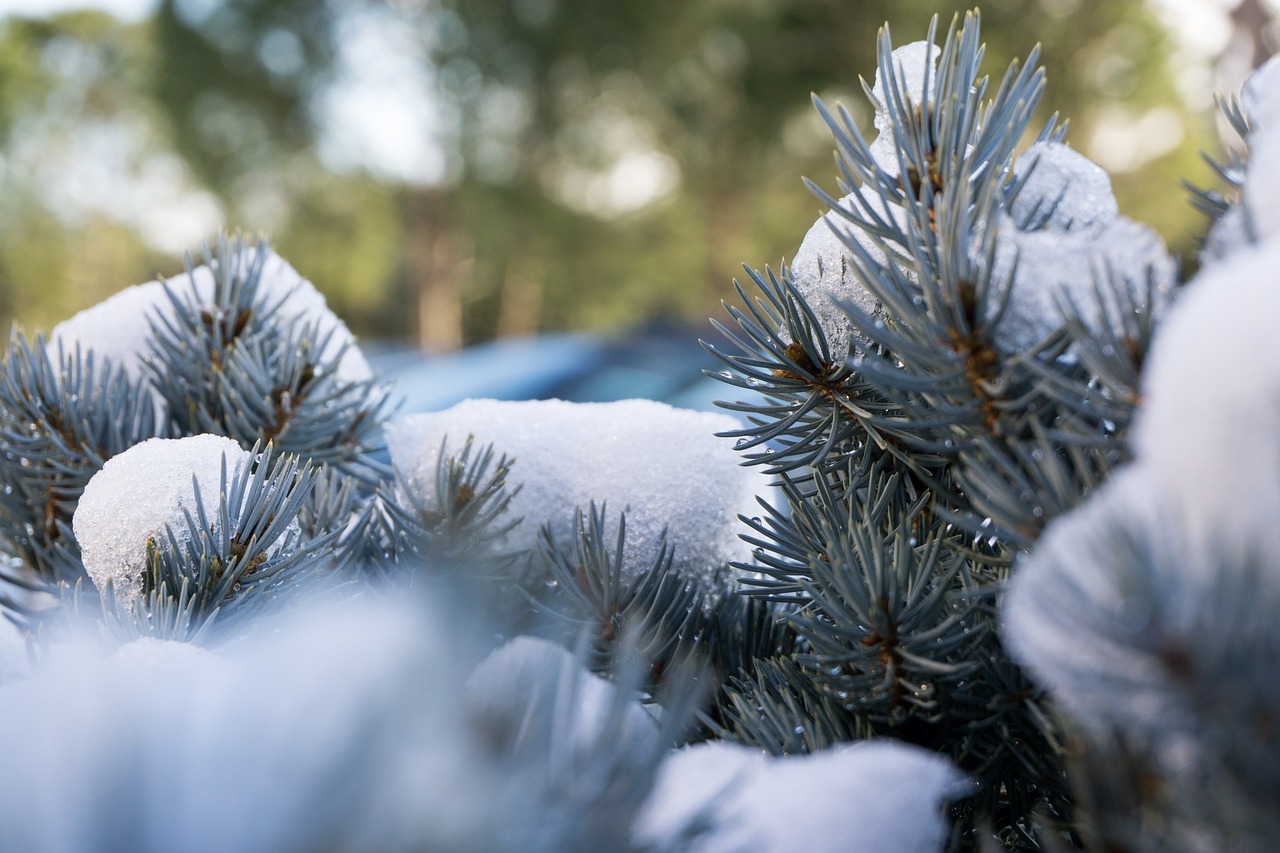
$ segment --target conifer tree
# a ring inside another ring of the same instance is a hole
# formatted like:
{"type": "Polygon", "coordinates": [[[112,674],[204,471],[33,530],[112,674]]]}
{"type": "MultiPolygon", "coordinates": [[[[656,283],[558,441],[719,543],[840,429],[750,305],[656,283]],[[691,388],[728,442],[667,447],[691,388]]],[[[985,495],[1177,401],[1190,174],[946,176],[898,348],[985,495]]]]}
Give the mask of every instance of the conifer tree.
{"type": "Polygon", "coordinates": [[[226,236],[181,276],[131,288],[34,339],[14,330],[0,370],[1,606],[27,652],[0,662],[0,847],[33,850],[757,850],[1264,849],[1277,838],[1270,658],[1278,647],[1269,567],[1280,555],[1269,513],[1279,506],[1271,377],[1246,383],[1205,365],[1196,340],[1205,321],[1230,360],[1264,359],[1274,346],[1265,311],[1238,323],[1242,304],[1271,305],[1271,118],[1280,90],[1265,71],[1227,111],[1250,145],[1250,159],[1220,167],[1228,188],[1197,195],[1215,221],[1201,279],[1174,309],[1175,266],[1155,233],[1119,214],[1105,172],[1069,147],[1058,120],[1033,125],[1044,83],[1034,50],[995,81],[986,75],[976,12],[896,49],[884,28],[870,98],[877,135],[870,141],[845,110],[816,103],[836,142],[837,190],[810,185],[829,207],[780,269],[749,272],[714,352],[736,416],[679,411],[658,403],[468,402],[443,413],[397,415],[352,336],[311,285],[262,240],[226,236]],[[1187,380],[1205,392],[1187,447],[1180,436],[1187,380]],[[1225,436],[1239,435],[1260,455],[1247,466],[1225,436]]]}

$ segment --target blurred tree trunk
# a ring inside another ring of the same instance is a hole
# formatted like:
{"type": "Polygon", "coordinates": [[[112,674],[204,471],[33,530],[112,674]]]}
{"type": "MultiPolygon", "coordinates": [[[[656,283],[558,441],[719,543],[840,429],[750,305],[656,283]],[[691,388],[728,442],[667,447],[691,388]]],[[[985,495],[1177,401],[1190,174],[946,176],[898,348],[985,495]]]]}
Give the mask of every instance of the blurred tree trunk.
{"type": "Polygon", "coordinates": [[[407,206],[407,232],[409,243],[406,253],[406,265],[411,284],[417,295],[418,341],[423,349],[439,352],[457,350],[463,343],[459,238],[451,215],[450,193],[442,188],[424,188],[411,192],[407,206]]]}
{"type": "Polygon", "coordinates": [[[497,338],[536,334],[540,327],[540,319],[546,273],[539,253],[517,253],[508,261],[503,278],[498,317],[495,332],[497,338]]]}

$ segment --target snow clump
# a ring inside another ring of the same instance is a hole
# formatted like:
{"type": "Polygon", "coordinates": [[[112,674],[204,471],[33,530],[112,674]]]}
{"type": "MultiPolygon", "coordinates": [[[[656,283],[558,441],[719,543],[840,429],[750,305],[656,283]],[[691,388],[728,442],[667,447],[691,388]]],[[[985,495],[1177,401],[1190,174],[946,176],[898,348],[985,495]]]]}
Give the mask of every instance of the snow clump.
{"type": "Polygon", "coordinates": [[[619,749],[640,762],[660,748],[657,723],[639,702],[626,698],[615,684],[587,671],[568,650],[551,641],[530,636],[519,636],[494,651],[481,663],[467,681],[463,693],[467,712],[489,726],[519,731],[532,707],[556,701],[556,719],[565,722],[567,742],[559,745],[586,760],[606,737],[612,749],[619,749]]]}
{"type": "MultiPolygon", "coordinates": [[[[1062,323],[1060,300],[1066,299],[1090,327],[1099,327],[1103,316],[1119,318],[1129,305],[1142,306],[1148,302],[1148,280],[1155,312],[1167,304],[1176,277],[1175,263],[1155,231],[1119,214],[1108,176],[1099,166],[1061,143],[1044,142],[1031,146],[1014,164],[1014,175],[1024,182],[1009,208],[999,215],[996,255],[991,275],[997,290],[1007,292],[1007,305],[993,336],[996,347],[1013,354],[1029,349],[1062,323]],[[1125,288],[1129,298],[1118,298],[1115,288],[1125,288]]],[[[976,257],[985,252],[982,240],[975,240],[973,251],[976,257]]]]}
{"type": "Polygon", "coordinates": [[[85,570],[100,592],[111,581],[118,603],[129,603],[141,592],[148,554],[148,542],[164,542],[166,525],[181,544],[189,533],[184,511],[197,516],[196,487],[208,518],[216,520],[221,499],[221,473],[225,462],[228,484],[254,457],[232,439],[207,434],[175,439],[151,438],[112,458],[87,483],[73,517],[73,531],[80,546],[85,570]]]}
{"type": "Polygon", "coordinates": [[[99,303],[76,314],[55,326],[50,335],[49,350],[56,351],[60,347],[65,356],[73,356],[78,350],[82,358],[92,352],[96,359],[107,361],[125,372],[133,382],[148,380],[146,364],[153,357],[149,346],[153,326],[173,322],[174,310],[166,289],[181,299],[198,304],[212,304],[215,288],[213,273],[208,267],[202,266],[168,279],[128,287],[99,303]]]}
{"type": "Polygon", "coordinates": [[[1274,271],[1280,264],[1280,242],[1241,249],[1223,261],[1204,267],[1169,312],[1148,354],[1132,436],[1134,462],[1114,475],[1080,507],[1054,521],[1018,569],[1002,608],[1003,634],[1010,649],[1080,722],[1103,730],[1116,726],[1166,740],[1188,714],[1204,713],[1187,705],[1177,671],[1196,662],[1177,663],[1178,649],[1204,649],[1206,637],[1243,647],[1259,640],[1247,620],[1235,620],[1225,602],[1248,600],[1266,612],[1280,601],[1280,580],[1269,568],[1280,562],[1280,409],[1280,338],[1274,332],[1274,317],[1280,314],[1280,289],[1275,288],[1274,271]]]}
{"type": "Polygon", "coordinates": [[[147,637],[112,651],[82,639],[61,646],[29,677],[0,687],[0,752],[5,758],[0,780],[0,849],[8,851],[84,851],[101,850],[266,853],[285,850],[491,850],[502,849],[493,815],[531,826],[527,795],[496,762],[457,702],[467,663],[477,655],[467,629],[434,603],[367,595],[327,601],[258,626],[244,639],[213,651],[147,637]],[[84,792],[69,809],[68,792],[84,792]]]}
{"type": "Polygon", "coordinates": [[[1162,325],[1149,353],[1133,435],[1135,455],[1160,488],[1185,505],[1198,539],[1206,542],[1216,532],[1228,541],[1255,538],[1258,531],[1275,529],[1280,506],[1280,412],[1275,401],[1280,398],[1280,338],[1275,331],[1275,318],[1280,315],[1280,288],[1276,287],[1275,270],[1280,267],[1280,241],[1238,251],[1220,263],[1206,266],[1188,286],[1162,325]],[[1205,358],[1206,346],[1212,349],[1212,358],[1205,358]]]}
{"type": "Polygon", "coordinates": [[[1248,149],[1248,157],[1242,173],[1235,176],[1242,182],[1240,198],[1218,217],[1206,237],[1201,256],[1204,262],[1217,262],[1248,246],[1280,235],[1280,57],[1273,57],[1249,75],[1241,89],[1240,106],[1249,126],[1245,139],[1248,149]]]}
{"type": "MultiPolygon", "coordinates": [[[[933,99],[934,91],[926,92],[924,86],[928,74],[930,84],[936,86],[937,78],[933,72],[942,49],[929,41],[917,41],[897,48],[892,52],[890,60],[897,91],[904,93],[909,101],[907,108],[924,105],[933,99]]],[[[898,145],[894,131],[894,123],[890,109],[890,93],[888,81],[882,78],[882,69],[877,67],[872,92],[875,110],[874,125],[879,133],[868,149],[882,170],[891,176],[899,175],[898,145]]]]}
{"type": "MultiPolygon", "coordinates": [[[[147,362],[156,357],[152,351],[152,329],[174,324],[177,318],[170,293],[181,302],[198,309],[215,309],[216,290],[214,271],[205,264],[166,280],[132,286],[56,325],[50,336],[50,351],[60,348],[68,356],[79,350],[83,358],[90,351],[125,371],[134,382],[148,379],[147,362]]],[[[270,249],[261,264],[257,304],[273,311],[270,321],[286,329],[306,324],[314,330],[315,339],[327,341],[319,357],[323,361],[338,360],[334,373],[339,382],[356,383],[371,379],[373,372],[346,325],[329,309],[322,294],[279,255],[270,249]]],[[[229,255],[243,265],[235,274],[247,274],[254,266],[259,249],[253,248],[229,255]]]]}
{"type": "MultiPolygon", "coordinates": [[[[806,234],[790,266],[792,280],[799,294],[814,312],[835,359],[843,359],[853,331],[848,316],[837,306],[840,301],[853,303],[870,317],[882,314],[880,302],[858,278],[856,258],[844,240],[856,241],[877,263],[885,262],[885,253],[879,242],[864,228],[853,220],[875,224],[879,219],[892,229],[907,229],[906,214],[902,207],[864,186],[840,199],[837,206],[853,216],[852,220],[834,209],[820,217],[806,234]]],[[[890,57],[897,86],[915,105],[923,104],[933,94],[924,92],[925,74],[935,65],[942,50],[932,42],[919,41],[895,49],[890,57]]],[[[889,88],[878,67],[872,92],[875,103],[875,125],[880,133],[868,148],[881,171],[892,177],[899,175],[898,146],[888,105],[889,88]]],[[[784,329],[782,333],[785,340],[790,334],[784,329]]]]}
{"type": "MultiPolygon", "coordinates": [[[[859,278],[855,256],[845,241],[854,240],[878,263],[885,262],[885,252],[870,233],[834,209],[819,218],[806,234],[790,266],[791,279],[798,293],[814,313],[836,360],[846,358],[846,347],[854,333],[851,322],[839,303],[852,303],[872,318],[882,313],[881,303],[859,278]]],[[[840,199],[838,207],[851,213],[859,220],[882,219],[892,227],[906,229],[905,213],[901,207],[883,199],[876,193],[864,187],[840,199]]]]}
{"type": "Polygon", "coordinates": [[[710,830],[693,838],[691,853],[724,853],[741,850],[775,853],[802,850],[812,853],[913,853],[943,850],[950,831],[943,804],[971,792],[961,772],[940,754],[892,740],[884,739],[837,746],[814,754],[773,758],[755,748],[722,742],[710,742],[683,748],[665,759],[650,799],[636,821],[635,840],[661,849],[674,848],[683,831],[704,819],[710,823],[710,830]],[[803,815],[803,820],[778,820],[780,814],[803,815]]]}
{"type": "Polygon", "coordinates": [[[705,582],[729,560],[747,561],[750,551],[738,537],[738,515],[758,515],[757,496],[770,492],[769,478],[757,469],[740,466],[732,441],[714,434],[741,428],[738,421],[730,415],[685,410],[649,400],[628,400],[606,403],[574,403],[557,400],[517,401],[466,400],[443,412],[410,414],[393,419],[384,430],[392,464],[414,500],[428,509],[436,508],[436,471],[444,440],[449,439],[445,453],[460,451],[469,435],[478,446],[492,444],[498,452],[514,458],[512,485],[522,485],[507,508],[511,518],[524,519],[510,534],[508,544],[517,549],[534,549],[540,526],[548,524],[556,542],[564,548],[576,540],[575,510],[605,504],[610,519],[626,511],[624,579],[634,579],[654,565],[663,539],[674,549],[674,569],[705,582]]]}

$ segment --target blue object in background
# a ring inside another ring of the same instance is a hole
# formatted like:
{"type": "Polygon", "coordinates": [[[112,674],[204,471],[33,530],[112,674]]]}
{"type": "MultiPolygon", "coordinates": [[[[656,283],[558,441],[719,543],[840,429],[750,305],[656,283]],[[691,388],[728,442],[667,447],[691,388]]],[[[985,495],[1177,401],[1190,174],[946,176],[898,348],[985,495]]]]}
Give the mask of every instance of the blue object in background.
{"type": "Polygon", "coordinates": [[[636,398],[664,401],[679,407],[703,410],[720,410],[712,404],[715,399],[738,399],[742,392],[705,375],[702,370],[719,370],[718,362],[698,344],[699,330],[663,323],[654,323],[615,337],[577,333],[499,340],[437,357],[414,351],[368,352],[372,366],[382,380],[392,382],[403,413],[444,410],[469,397],[508,400],[559,399],[576,402],[604,402],[636,398]]]}

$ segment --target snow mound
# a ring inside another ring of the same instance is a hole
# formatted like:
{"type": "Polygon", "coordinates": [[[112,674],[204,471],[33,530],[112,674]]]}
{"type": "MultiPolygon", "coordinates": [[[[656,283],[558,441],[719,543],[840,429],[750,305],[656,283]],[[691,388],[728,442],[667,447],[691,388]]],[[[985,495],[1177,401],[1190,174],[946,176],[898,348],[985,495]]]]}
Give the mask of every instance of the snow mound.
{"type": "Polygon", "coordinates": [[[24,680],[0,687],[0,755],[0,849],[16,851],[88,851],[101,850],[266,853],[288,850],[499,850],[494,811],[512,818],[519,801],[470,727],[456,699],[472,642],[443,609],[366,597],[328,602],[256,630],[243,642],[211,652],[176,643],[144,638],[114,652],[79,641],[24,680]],[[82,792],[70,809],[68,792],[82,792]]]}
{"type": "Polygon", "coordinates": [[[197,515],[196,487],[198,483],[201,501],[210,519],[216,519],[220,500],[221,471],[225,460],[229,483],[253,457],[232,439],[208,434],[176,439],[149,439],[108,460],[100,471],[88,481],[73,517],[73,530],[81,549],[85,569],[99,591],[111,580],[117,600],[123,604],[131,601],[140,591],[147,564],[148,542],[161,542],[166,524],[180,541],[188,532],[183,510],[197,515]]]}
{"type": "Polygon", "coordinates": [[[150,345],[153,324],[173,321],[174,313],[166,288],[177,296],[203,304],[212,303],[214,296],[214,278],[209,268],[203,266],[168,279],[128,287],[99,303],[76,314],[54,327],[49,338],[50,352],[60,347],[65,355],[72,356],[78,349],[83,357],[92,351],[97,359],[105,359],[124,371],[134,382],[147,380],[146,364],[152,357],[150,345]]]}
{"type": "Polygon", "coordinates": [[[514,729],[518,729],[528,709],[538,704],[568,697],[573,701],[557,705],[557,717],[569,725],[567,747],[578,750],[585,758],[604,735],[618,740],[639,758],[657,749],[658,728],[654,720],[639,703],[625,699],[614,684],[585,670],[568,650],[551,641],[529,636],[520,636],[503,645],[480,663],[464,687],[464,702],[469,713],[481,719],[507,723],[514,729]]]}
{"type": "MultiPolygon", "coordinates": [[[[934,93],[924,91],[926,73],[931,85],[936,85],[936,76],[932,73],[942,49],[930,42],[918,41],[897,48],[892,52],[890,61],[897,90],[905,95],[909,102],[905,107],[921,106],[932,100],[934,93]]],[[[892,114],[889,107],[890,95],[889,82],[883,78],[881,67],[877,67],[872,92],[875,110],[874,125],[880,133],[870,146],[870,152],[882,170],[893,177],[899,174],[897,145],[892,114]]]]}
{"type": "Polygon", "coordinates": [[[1152,613],[1152,604],[1140,588],[1126,581],[1127,561],[1132,555],[1120,542],[1125,535],[1160,543],[1162,538],[1146,535],[1158,529],[1159,502],[1142,470],[1132,467],[1116,473],[1084,505],[1052,522],[1029,557],[1021,562],[1002,607],[1002,635],[1013,656],[1034,672],[1037,683],[1046,686],[1078,722],[1101,729],[1117,720],[1132,723],[1157,720],[1163,712],[1163,699],[1153,688],[1158,682],[1157,662],[1146,652],[1140,638],[1152,613]]]}
{"type": "Polygon", "coordinates": [[[710,831],[695,838],[689,849],[695,853],[727,853],[741,850],[774,853],[802,850],[812,853],[913,853],[944,849],[949,829],[943,804],[968,792],[962,773],[940,754],[891,740],[877,740],[843,745],[810,755],[771,758],[758,749],[722,742],[710,742],[680,749],[668,757],[660,769],[656,787],[635,825],[635,840],[663,849],[674,849],[682,831],[701,818],[709,819],[710,831]],[[804,816],[795,820],[779,820],[778,815],[804,816]]]}
{"type": "Polygon", "coordinates": [[[1014,163],[1014,179],[1024,181],[1010,208],[1010,213],[1020,230],[1037,230],[1041,228],[1061,233],[1084,232],[1094,233],[1115,221],[1118,215],[1118,205],[1113,193],[1109,175],[1097,164],[1062,143],[1042,142],[1031,146],[1014,163]]]}
{"type": "Polygon", "coordinates": [[[1222,602],[1244,596],[1265,613],[1280,597],[1280,584],[1273,570],[1280,558],[1280,416],[1280,339],[1273,328],[1280,301],[1273,274],[1280,262],[1280,242],[1244,249],[1201,271],[1166,317],[1149,353],[1132,438],[1135,462],[1112,476],[1085,504],[1051,523],[1033,552],[1021,563],[1002,607],[1003,635],[1010,649],[1081,723],[1103,729],[1118,725],[1164,737],[1189,710],[1169,700],[1185,687],[1168,655],[1202,645],[1199,638],[1238,630],[1241,644],[1257,641],[1248,624],[1234,624],[1222,602]]]}
{"type": "MultiPolygon", "coordinates": [[[[1118,317],[1132,304],[1143,307],[1148,301],[1148,280],[1156,313],[1166,306],[1176,278],[1176,265],[1159,236],[1150,228],[1118,214],[1106,174],[1089,160],[1060,144],[1044,143],[1032,147],[1015,163],[1015,174],[1031,174],[1009,212],[999,214],[995,262],[990,276],[997,289],[1007,293],[1008,306],[995,331],[995,343],[1002,351],[1014,353],[1029,349],[1062,323],[1060,301],[1066,298],[1089,327],[1100,328],[1103,316],[1118,317]],[[1128,291],[1125,299],[1116,291],[1128,291]]],[[[974,241],[974,255],[982,253],[982,241],[974,241]]]]}
{"type": "MultiPolygon", "coordinates": [[[[844,238],[856,241],[877,262],[884,263],[885,253],[870,234],[834,210],[819,218],[806,234],[790,267],[791,277],[798,293],[814,313],[836,359],[844,359],[847,344],[854,332],[847,314],[837,304],[850,301],[871,317],[882,313],[879,299],[868,289],[859,276],[855,257],[844,238]]],[[[897,205],[886,201],[865,187],[840,199],[839,206],[862,219],[879,217],[900,229],[906,229],[905,212],[897,205]]]]}
{"type": "Polygon", "coordinates": [[[356,344],[355,338],[343,321],[328,308],[325,298],[310,281],[304,278],[286,261],[274,251],[269,251],[261,273],[260,287],[274,304],[279,303],[275,316],[276,322],[285,325],[309,324],[315,331],[315,338],[328,341],[320,353],[320,359],[327,362],[338,359],[335,369],[335,378],[341,382],[354,384],[366,381],[373,377],[373,373],[365,357],[356,344]]]}
{"type": "MultiPolygon", "coordinates": [[[[91,351],[125,371],[134,381],[147,379],[146,363],[154,357],[151,349],[152,329],[173,323],[177,317],[166,289],[188,305],[212,308],[215,300],[215,277],[210,267],[201,265],[179,276],[129,287],[57,325],[50,334],[51,352],[60,346],[68,356],[79,348],[82,355],[91,351]]],[[[338,359],[334,375],[340,382],[355,383],[371,379],[372,371],[349,329],[328,307],[322,294],[274,251],[269,250],[262,264],[258,295],[259,304],[274,308],[273,322],[285,328],[308,325],[315,331],[316,338],[328,341],[319,355],[323,361],[338,359]]],[[[253,265],[258,249],[247,250],[241,258],[245,273],[253,265]]]]}
{"type": "Polygon", "coordinates": [[[414,499],[432,509],[436,503],[436,469],[444,439],[448,438],[447,452],[459,451],[470,434],[479,446],[490,444],[515,460],[509,482],[523,486],[509,505],[510,517],[524,520],[510,535],[509,545],[523,549],[534,549],[540,525],[548,524],[558,544],[567,548],[575,540],[575,509],[605,503],[610,519],[626,511],[625,577],[634,578],[655,564],[665,528],[667,543],[674,548],[674,567],[688,576],[706,580],[728,560],[748,560],[750,551],[737,536],[739,514],[758,515],[757,495],[768,492],[770,479],[756,469],[741,467],[731,440],[713,434],[741,428],[732,416],[679,409],[655,401],[631,400],[607,403],[572,403],[558,400],[515,401],[467,400],[443,412],[410,414],[393,419],[385,428],[390,460],[414,499]]]}
{"type": "Polygon", "coordinates": [[[1276,288],[1275,271],[1280,263],[1280,242],[1240,250],[1222,262],[1205,267],[1185,289],[1153,342],[1143,379],[1143,401],[1138,410],[1133,433],[1135,456],[1164,490],[1187,505],[1197,539],[1206,540],[1216,532],[1230,540],[1252,536],[1251,531],[1272,529],[1280,503],[1280,384],[1280,336],[1275,333],[1275,318],[1280,315],[1280,288],[1276,288]]]}

